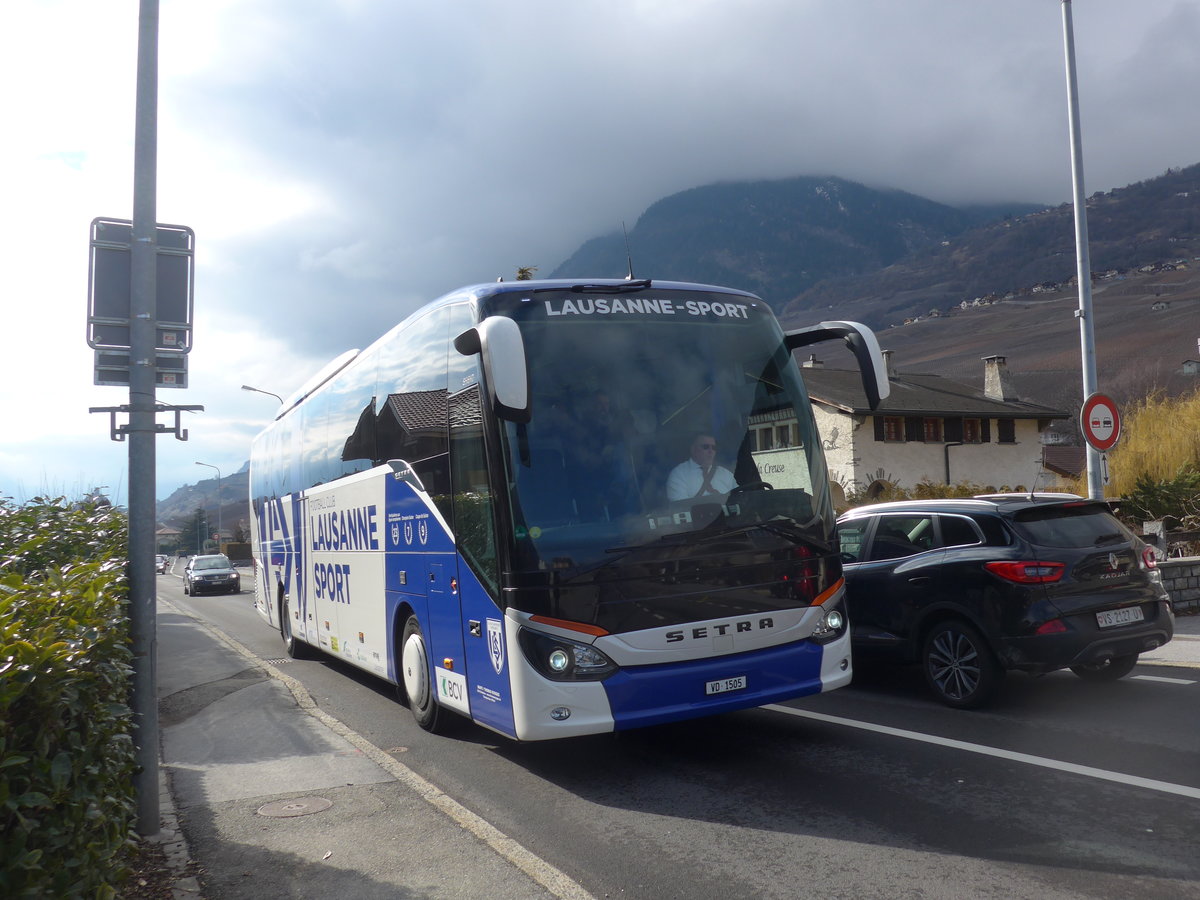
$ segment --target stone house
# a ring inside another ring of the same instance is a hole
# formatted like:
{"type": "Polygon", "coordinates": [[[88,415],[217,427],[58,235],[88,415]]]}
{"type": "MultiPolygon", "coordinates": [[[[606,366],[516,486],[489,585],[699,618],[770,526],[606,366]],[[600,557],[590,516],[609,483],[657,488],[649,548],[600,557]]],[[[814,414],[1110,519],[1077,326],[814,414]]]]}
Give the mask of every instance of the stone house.
{"type": "Polygon", "coordinates": [[[836,504],[844,505],[845,493],[860,492],[877,497],[888,485],[911,488],[924,478],[937,483],[973,482],[994,491],[1045,489],[1057,480],[1044,466],[1041,434],[1053,420],[1069,418],[1069,413],[1019,399],[1013,390],[1003,355],[984,358],[985,379],[983,390],[932,374],[899,373],[894,366],[891,351],[884,352],[892,392],[876,411],[869,408],[858,371],[829,369],[812,359],[805,364],[804,375],[828,464],[836,504]]]}

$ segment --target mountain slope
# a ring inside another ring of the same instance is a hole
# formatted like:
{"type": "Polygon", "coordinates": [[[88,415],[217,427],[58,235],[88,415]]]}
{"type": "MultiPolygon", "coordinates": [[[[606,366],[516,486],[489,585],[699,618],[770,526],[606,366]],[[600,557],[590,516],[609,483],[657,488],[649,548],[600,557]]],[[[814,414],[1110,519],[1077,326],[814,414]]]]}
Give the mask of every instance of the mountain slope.
{"type": "MultiPolygon", "coordinates": [[[[1039,208],[1029,205],[961,210],[900,191],[881,191],[838,178],[797,177],[786,180],[725,183],[695,188],[664,198],[648,208],[628,235],[635,275],[719,284],[753,290],[778,309],[787,301],[821,281],[839,275],[868,273],[934,246],[982,222],[1009,213],[1020,214],[1039,208]]],[[[628,265],[624,237],[617,234],[590,240],[551,273],[551,277],[584,276],[623,277],[628,265]]]]}
{"type": "MultiPolygon", "coordinates": [[[[907,258],[870,273],[850,273],[830,278],[790,299],[780,313],[785,323],[808,321],[815,316],[828,317],[831,307],[839,317],[854,317],[877,328],[986,295],[1027,294],[1036,284],[1064,284],[1076,275],[1076,258],[1073,205],[1066,205],[995,222],[965,232],[936,247],[922,249],[907,258]]],[[[1090,262],[1093,273],[1132,270],[1142,265],[1200,257],[1200,165],[1196,165],[1106,193],[1097,193],[1087,200],[1090,262]]]]}

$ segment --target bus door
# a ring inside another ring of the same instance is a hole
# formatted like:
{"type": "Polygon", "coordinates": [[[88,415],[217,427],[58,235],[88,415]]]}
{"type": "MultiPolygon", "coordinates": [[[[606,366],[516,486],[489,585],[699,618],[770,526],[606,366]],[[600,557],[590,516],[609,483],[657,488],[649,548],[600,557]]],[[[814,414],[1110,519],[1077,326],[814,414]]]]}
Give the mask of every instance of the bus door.
{"type": "Polygon", "coordinates": [[[509,623],[467,564],[459,559],[458,564],[459,577],[457,585],[461,615],[461,633],[464,641],[466,665],[469,682],[471,715],[477,722],[511,737],[516,737],[509,675],[511,660],[507,658],[505,630],[509,623]]]}

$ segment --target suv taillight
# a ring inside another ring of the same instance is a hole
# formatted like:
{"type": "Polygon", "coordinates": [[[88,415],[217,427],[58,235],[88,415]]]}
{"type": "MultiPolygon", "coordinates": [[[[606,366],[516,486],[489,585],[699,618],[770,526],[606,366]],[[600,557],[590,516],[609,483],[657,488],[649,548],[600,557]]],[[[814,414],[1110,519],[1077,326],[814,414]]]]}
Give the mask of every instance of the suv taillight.
{"type": "Polygon", "coordinates": [[[1060,580],[1065,570],[1065,564],[1057,562],[1017,561],[996,561],[985,564],[985,569],[994,574],[1009,581],[1022,584],[1034,584],[1054,582],[1060,580]]]}
{"type": "Polygon", "coordinates": [[[1142,551],[1142,561],[1146,569],[1155,569],[1157,566],[1157,555],[1155,549],[1149,545],[1145,545],[1142,551]]]}

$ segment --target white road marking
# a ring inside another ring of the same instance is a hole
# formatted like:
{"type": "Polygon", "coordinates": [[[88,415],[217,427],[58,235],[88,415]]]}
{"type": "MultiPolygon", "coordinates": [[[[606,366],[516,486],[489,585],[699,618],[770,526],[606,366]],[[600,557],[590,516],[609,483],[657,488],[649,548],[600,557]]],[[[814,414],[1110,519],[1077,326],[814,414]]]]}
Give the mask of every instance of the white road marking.
{"type": "Polygon", "coordinates": [[[1200,799],[1200,789],[1082,765],[931,735],[773,704],[762,707],[790,715],[950,748],[1113,782],[1194,799],[1200,799]]]}
{"type": "Polygon", "coordinates": [[[1136,679],[1157,682],[1184,685],[1197,684],[1196,680],[1183,679],[1148,675],[1136,675],[1131,677],[1131,680],[1136,679]]]}

